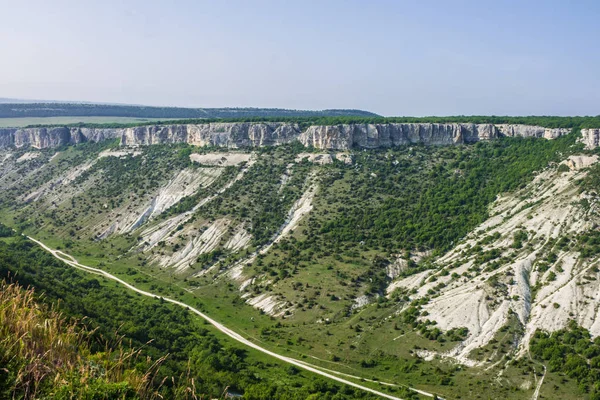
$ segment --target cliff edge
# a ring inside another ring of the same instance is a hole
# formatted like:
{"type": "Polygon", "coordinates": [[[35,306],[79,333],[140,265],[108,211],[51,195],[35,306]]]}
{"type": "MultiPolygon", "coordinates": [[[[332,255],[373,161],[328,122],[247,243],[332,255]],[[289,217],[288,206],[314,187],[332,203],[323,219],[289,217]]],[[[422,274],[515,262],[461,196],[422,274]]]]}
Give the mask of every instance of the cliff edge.
{"type": "MultiPolygon", "coordinates": [[[[448,145],[470,143],[502,137],[535,137],[553,139],[569,133],[571,129],[563,128],[546,128],[537,126],[510,124],[436,123],[403,123],[314,125],[302,130],[299,124],[291,123],[234,122],[224,123],[152,125],[124,128],[45,127],[27,128],[8,128],[0,129],[0,148],[30,146],[36,148],[49,148],[90,141],[97,142],[109,139],[119,139],[121,144],[129,146],[175,143],[186,143],[199,146],[214,146],[235,148],[273,146],[298,141],[304,145],[320,149],[345,150],[352,148],[371,148],[388,147],[407,144],[448,145]]],[[[583,129],[582,140],[588,148],[597,147],[600,141],[600,129],[583,129]]]]}

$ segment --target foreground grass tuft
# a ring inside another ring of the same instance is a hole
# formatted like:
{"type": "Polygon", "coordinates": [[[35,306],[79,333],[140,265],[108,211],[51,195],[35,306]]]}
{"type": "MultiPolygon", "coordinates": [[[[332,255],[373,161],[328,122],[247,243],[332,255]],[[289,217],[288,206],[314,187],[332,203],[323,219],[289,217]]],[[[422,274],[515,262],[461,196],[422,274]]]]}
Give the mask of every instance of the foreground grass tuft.
{"type": "Polygon", "coordinates": [[[120,345],[114,348],[106,347],[104,351],[93,353],[88,342],[91,333],[75,322],[70,321],[53,308],[47,308],[36,301],[33,289],[24,289],[17,284],[0,281],[0,366],[0,397],[29,399],[38,398],[75,399],[100,399],[104,398],[121,399],[155,398],[151,385],[156,367],[161,363],[159,359],[145,374],[131,368],[139,355],[139,351],[127,349],[120,345]]]}

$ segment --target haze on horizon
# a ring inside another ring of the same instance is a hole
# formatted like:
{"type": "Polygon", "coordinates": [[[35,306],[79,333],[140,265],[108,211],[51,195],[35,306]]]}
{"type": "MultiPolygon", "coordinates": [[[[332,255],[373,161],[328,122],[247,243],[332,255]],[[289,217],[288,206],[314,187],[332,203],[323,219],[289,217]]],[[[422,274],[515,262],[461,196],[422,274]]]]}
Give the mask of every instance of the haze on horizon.
{"type": "Polygon", "coordinates": [[[384,115],[600,115],[600,24],[600,3],[596,1],[420,1],[226,1],[218,2],[185,0],[173,2],[131,0],[125,1],[24,0],[19,2],[0,0],[3,21],[0,25],[0,97],[194,107],[271,107],[301,109],[358,108],[384,115]]]}

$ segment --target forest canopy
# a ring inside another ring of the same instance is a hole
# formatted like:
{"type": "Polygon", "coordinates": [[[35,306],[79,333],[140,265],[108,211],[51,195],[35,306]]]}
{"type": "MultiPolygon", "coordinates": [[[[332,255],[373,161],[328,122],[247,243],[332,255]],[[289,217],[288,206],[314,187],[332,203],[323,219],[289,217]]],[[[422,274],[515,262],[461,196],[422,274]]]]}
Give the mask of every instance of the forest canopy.
{"type": "MultiPolygon", "coordinates": [[[[119,128],[150,125],[173,124],[203,124],[220,122],[289,123],[297,123],[302,130],[312,125],[368,124],[405,123],[441,123],[504,124],[520,124],[553,128],[581,129],[600,128],[600,116],[557,117],[553,116],[524,116],[520,117],[504,116],[471,116],[423,117],[394,117],[338,115],[322,116],[317,115],[309,116],[304,115],[298,116],[291,114],[276,116],[255,116],[251,114],[243,116],[216,118],[212,117],[202,118],[188,118],[182,119],[170,116],[162,120],[132,123],[105,123],[101,124],[87,123],[53,125],[42,125],[49,126],[93,127],[102,128],[119,128]]],[[[30,127],[43,126],[41,125],[30,125],[30,127]]]]}

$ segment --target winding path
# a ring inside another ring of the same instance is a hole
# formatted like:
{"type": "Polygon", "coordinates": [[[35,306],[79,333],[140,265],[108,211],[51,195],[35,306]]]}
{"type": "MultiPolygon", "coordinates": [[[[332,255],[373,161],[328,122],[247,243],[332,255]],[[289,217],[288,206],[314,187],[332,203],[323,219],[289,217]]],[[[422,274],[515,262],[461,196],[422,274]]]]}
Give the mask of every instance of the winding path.
{"type": "Polygon", "coordinates": [[[536,388],[532,397],[532,400],[538,400],[538,399],[543,382],[546,375],[547,370],[546,366],[542,364],[544,373],[543,374],[541,378],[537,382],[537,376],[536,379],[536,388]]]}
{"type": "MultiPolygon", "coordinates": [[[[279,360],[297,367],[349,386],[392,400],[404,400],[402,399],[353,382],[331,374],[322,370],[318,367],[308,363],[275,353],[252,342],[230,329],[219,323],[200,311],[182,302],[139,289],[115,276],[105,271],[78,263],[75,258],[61,251],[51,249],[43,243],[31,237],[25,236],[30,240],[34,242],[58,259],[75,268],[106,277],[119,283],[131,290],[148,297],[158,298],[185,308],[198,315],[211,324],[221,332],[240,343],[273,357],[279,360]]],[[[424,396],[434,398],[433,394],[413,388],[403,386],[412,391],[424,396]]],[[[397,386],[400,385],[388,384],[382,382],[382,384],[397,386]]],[[[329,370],[333,373],[340,374],[340,373],[329,370]]]]}

